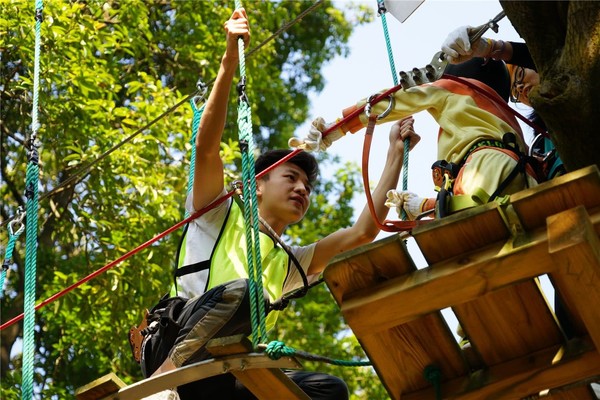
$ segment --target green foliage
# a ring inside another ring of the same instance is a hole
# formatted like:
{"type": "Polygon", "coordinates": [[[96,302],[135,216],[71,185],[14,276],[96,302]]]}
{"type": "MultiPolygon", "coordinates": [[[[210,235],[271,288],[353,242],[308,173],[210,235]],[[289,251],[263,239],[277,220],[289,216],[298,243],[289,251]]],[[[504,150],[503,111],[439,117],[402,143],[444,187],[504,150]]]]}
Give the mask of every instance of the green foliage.
{"type": "MultiPolygon", "coordinates": [[[[43,301],[182,220],[189,164],[191,109],[186,103],[107,155],[103,154],[194,92],[197,78],[209,83],[216,74],[225,44],[222,24],[232,13],[233,2],[123,0],[89,1],[45,0],[42,31],[40,97],[40,193],[37,298],[43,301]],[[57,191],[51,192],[64,182],[71,182],[57,191]]],[[[45,307],[36,313],[36,392],[43,398],[72,398],[75,389],[111,371],[129,383],[141,379],[140,367],[133,361],[127,339],[129,327],[140,322],[143,310],[152,306],[169,288],[179,234],[174,233],[45,307]]],[[[248,89],[259,147],[284,147],[296,126],[307,118],[309,92],[323,89],[322,65],[348,50],[346,44],[353,26],[373,16],[360,13],[354,22],[328,1],[251,56],[247,61],[248,89]]],[[[26,142],[30,133],[34,54],[33,3],[25,0],[3,1],[0,18],[2,174],[1,203],[2,220],[8,220],[25,201],[26,142]]],[[[302,225],[289,231],[293,241],[314,240],[350,222],[352,196],[358,189],[355,167],[348,167],[320,186],[312,212],[302,225]]],[[[331,349],[330,355],[360,354],[360,348],[347,334],[336,305],[324,289],[316,289],[314,295],[293,306],[292,312],[305,313],[303,327],[313,333],[295,339],[304,347],[331,349]]],[[[252,26],[252,49],[313,2],[249,2],[246,6],[252,26]]],[[[20,355],[7,358],[23,330],[18,323],[1,332],[2,360],[2,398],[14,398],[20,381],[20,355]]],[[[6,294],[1,301],[3,323],[23,311],[24,240],[15,249],[6,294]]],[[[237,134],[235,96],[232,92],[226,137],[222,146],[222,157],[234,169],[228,180],[234,179],[239,151],[235,138],[237,134]]],[[[340,372],[357,392],[372,385],[371,374],[340,372]]],[[[290,325],[282,326],[286,338],[294,339],[290,325]]],[[[7,243],[6,229],[2,229],[1,243],[7,243]]]]}

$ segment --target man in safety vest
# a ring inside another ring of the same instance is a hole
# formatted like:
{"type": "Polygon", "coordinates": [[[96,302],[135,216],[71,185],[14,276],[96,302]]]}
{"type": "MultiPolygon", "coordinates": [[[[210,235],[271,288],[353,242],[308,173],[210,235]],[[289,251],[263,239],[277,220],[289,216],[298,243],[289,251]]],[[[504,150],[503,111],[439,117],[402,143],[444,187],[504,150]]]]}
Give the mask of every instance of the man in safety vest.
{"type": "MultiPolygon", "coordinates": [[[[175,310],[159,311],[172,318],[174,329],[169,335],[166,329],[159,328],[145,338],[142,350],[142,368],[146,376],[156,375],[209,357],[204,347],[209,339],[241,333],[248,335],[251,331],[246,252],[243,212],[236,202],[229,199],[189,224],[181,267],[177,271],[177,295],[187,299],[175,310]]],[[[224,195],[224,168],[219,152],[226,118],[228,98],[239,60],[238,37],[247,45],[251,37],[245,9],[237,9],[225,24],[227,45],[215,83],[204,109],[197,136],[193,190],[186,202],[186,209],[192,213],[202,209],[224,195]]],[[[366,208],[352,227],[340,230],[308,246],[291,248],[290,255],[270,237],[265,225],[261,225],[260,243],[266,303],[272,303],[284,293],[302,286],[301,272],[290,263],[290,258],[295,258],[309,281],[315,280],[334,256],[374,240],[379,231],[366,208]]],[[[257,181],[258,211],[263,220],[281,237],[287,226],[302,220],[309,206],[311,189],[318,172],[317,160],[309,153],[301,152],[288,161],[274,168],[257,181]]],[[[403,160],[404,140],[409,138],[412,148],[420,139],[414,132],[411,122],[392,126],[385,170],[373,194],[379,219],[385,218],[388,209],[383,205],[387,191],[396,187],[403,160]]],[[[213,398],[242,399],[254,397],[230,374],[223,374],[177,388],[181,399],[213,398]]],[[[299,371],[287,371],[288,376],[312,399],[348,399],[348,392],[345,382],[327,374],[299,371]]],[[[256,160],[255,167],[257,174],[288,154],[291,150],[276,150],[265,153],[256,160]]],[[[266,322],[273,325],[275,312],[270,312],[266,322]]]]}

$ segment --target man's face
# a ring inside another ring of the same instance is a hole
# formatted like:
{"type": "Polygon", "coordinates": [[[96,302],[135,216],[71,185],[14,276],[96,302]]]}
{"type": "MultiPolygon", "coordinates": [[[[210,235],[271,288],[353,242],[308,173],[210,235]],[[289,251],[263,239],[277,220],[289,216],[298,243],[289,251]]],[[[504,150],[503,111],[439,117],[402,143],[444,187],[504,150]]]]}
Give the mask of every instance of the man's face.
{"type": "Polygon", "coordinates": [[[539,85],[539,75],[535,70],[516,66],[513,74],[511,77],[511,99],[515,102],[520,102],[529,106],[531,106],[529,99],[530,90],[539,85]]]}
{"type": "Polygon", "coordinates": [[[268,222],[271,218],[271,223],[279,223],[286,226],[299,221],[303,218],[309,206],[310,202],[309,197],[311,190],[306,173],[299,167],[292,163],[287,162],[281,165],[270,172],[266,178],[261,179],[257,182],[258,194],[260,197],[260,213],[268,222]]]}

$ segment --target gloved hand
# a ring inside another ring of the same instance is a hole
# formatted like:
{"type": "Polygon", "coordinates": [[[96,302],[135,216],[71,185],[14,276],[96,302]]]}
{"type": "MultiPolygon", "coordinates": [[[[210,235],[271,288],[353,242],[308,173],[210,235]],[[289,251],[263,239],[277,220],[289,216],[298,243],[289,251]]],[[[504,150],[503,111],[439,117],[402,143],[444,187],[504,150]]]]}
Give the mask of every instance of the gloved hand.
{"type": "Polygon", "coordinates": [[[325,151],[332,143],[345,135],[341,128],[338,128],[323,137],[323,132],[328,130],[335,123],[326,123],[322,117],[317,117],[312,123],[308,135],[303,139],[299,139],[294,137],[289,139],[288,144],[291,147],[303,148],[306,151],[325,151]]]}
{"type": "Polygon", "coordinates": [[[474,57],[488,57],[492,51],[493,47],[491,40],[481,37],[473,43],[470,43],[469,34],[469,28],[473,28],[470,26],[462,26],[450,32],[441,47],[442,51],[446,54],[449,62],[453,64],[461,63],[469,60],[474,57]]]}
{"type": "Polygon", "coordinates": [[[409,220],[414,220],[424,211],[423,208],[427,199],[419,197],[418,195],[408,191],[403,191],[389,190],[387,193],[387,198],[385,205],[390,208],[395,207],[398,214],[400,217],[402,208],[404,209],[409,220]]]}

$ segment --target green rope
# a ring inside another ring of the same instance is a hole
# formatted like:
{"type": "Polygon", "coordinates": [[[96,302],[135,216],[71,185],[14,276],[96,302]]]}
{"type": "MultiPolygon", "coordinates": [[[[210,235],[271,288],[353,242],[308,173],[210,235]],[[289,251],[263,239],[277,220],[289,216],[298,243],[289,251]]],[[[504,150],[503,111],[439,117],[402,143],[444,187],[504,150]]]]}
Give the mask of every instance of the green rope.
{"type": "Polygon", "coordinates": [[[435,400],[442,400],[441,385],[441,378],[442,376],[440,368],[432,364],[425,367],[424,372],[424,376],[426,380],[430,382],[434,386],[435,396],[435,400]]]}
{"type": "MultiPolygon", "coordinates": [[[[258,209],[258,202],[256,192],[256,186],[254,162],[254,144],[252,132],[251,111],[245,91],[246,78],[245,57],[245,47],[242,37],[238,41],[240,76],[240,81],[238,85],[239,100],[238,107],[238,124],[240,147],[242,155],[242,174],[245,224],[250,298],[253,348],[257,348],[259,341],[267,339],[266,330],[262,275],[262,267],[260,249],[260,243],[258,209]]],[[[242,7],[240,0],[235,0],[235,8],[238,9],[242,7]]]]}
{"type": "Polygon", "coordinates": [[[35,305],[37,246],[38,214],[39,199],[38,191],[39,168],[38,163],[39,157],[36,143],[38,126],[38,108],[40,67],[41,27],[43,7],[42,0],[35,0],[35,37],[34,70],[33,104],[32,115],[32,133],[29,142],[29,160],[26,177],[26,193],[27,197],[26,212],[27,223],[26,228],[26,246],[24,296],[23,351],[22,384],[22,399],[28,400],[33,398],[33,389],[35,338],[35,305]]]}
{"type": "Polygon", "coordinates": [[[271,341],[264,349],[264,351],[270,358],[275,360],[279,359],[283,356],[296,357],[311,361],[323,362],[339,366],[371,366],[371,361],[353,361],[334,359],[305,352],[286,346],[282,341],[271,341]]]}
{"type": "Polygon", "coordinates": [[[25,225],[20,222],[20,220],[24,214],[19,207],[18,215],[10,222],[8,227],[9,237],[3,263],[2,264],[2,270],[0,278],[0,298],[4,297],[3,296],[4,290],[5,280],[12,256],[16,242],[18,238],[25,229],[25,225]],[[20,226],[15,232],[14,228],[14,222],[18,223],[20,226]]]}
{"type": "MultiPolygon", "coordinates": [[[[196,102],[196,96],[190,100],[191,107],[193,111],[192,128],[192,133],[190,141],[191,145],[190,165],[188,181],[187,192],[188,194],[192,191],[193,187],[194,175],[195,169],[196,151],[196,147],[195,143],[200,121],[203,113],[205,104],[198,108],[196,102]]],[[[185,218],[189,217],[190,213],[186,210],[185,214],[185,218]]]]}
{"type": "MultiPolygon", "coordinates": [[[[381,18],[389,61],[394,84],[394,86],[398,86],[398,80],[393,55],[387,24],[386,16],[385,14],[387,11],[384,4],[384,0],[377,0],[378,6],[378,13],[381,18]]],[[[404,143],[403,163],[402,172],[403,170],[402,187],[404,191],[408,190],[408,170],[409,156],[410,140],[406,139],[404,143]]],[[[407,219],[407,215],[403,207],[401,210],[401,218],[405,220],[407,219]]]]}

